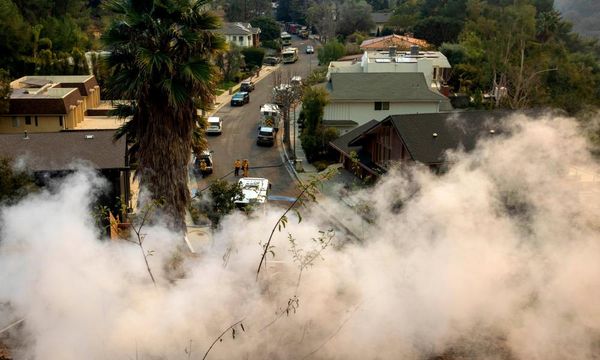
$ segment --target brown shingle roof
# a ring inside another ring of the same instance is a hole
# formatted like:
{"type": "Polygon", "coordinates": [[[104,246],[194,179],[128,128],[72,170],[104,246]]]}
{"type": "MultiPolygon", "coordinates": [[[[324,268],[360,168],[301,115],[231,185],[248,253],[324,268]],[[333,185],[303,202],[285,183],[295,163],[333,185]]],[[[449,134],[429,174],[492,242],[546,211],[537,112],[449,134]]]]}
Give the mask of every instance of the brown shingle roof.
{"type": "Polygon", "coordinates": [[[34,171],[51,171],[70,170],[76,168],[77,161],[83,161],[90,164],[94,169],[117,169],[128,168],[125,160],[126,150],[126,141],[122,138],[113,142],[114,129],[106,131],[81,131],[46,133],[34,133],[28,134],[28,139],[24,139],[24,134],[0,134],[0,156],[14,159],[19,158],[25,159],[28,167],[34,171]],[[91,134],[92,138],[85,138],[91,134]]]}

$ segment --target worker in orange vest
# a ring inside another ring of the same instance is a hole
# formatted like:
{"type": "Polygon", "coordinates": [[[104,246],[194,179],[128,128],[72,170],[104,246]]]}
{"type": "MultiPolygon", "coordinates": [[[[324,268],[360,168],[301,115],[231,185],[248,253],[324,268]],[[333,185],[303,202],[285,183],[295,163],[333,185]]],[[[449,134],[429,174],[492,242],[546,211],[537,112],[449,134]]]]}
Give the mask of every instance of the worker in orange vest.
{"type": "Polygon", "coordinates": [[[250,176],[249,175],[249,163],[247,159],[244,159],[242,163],[243,176],[246,177],[250,176]]]}
{"type": "Polygon", "coordinates": [[[240,160],[238,158],[234,163],[234,174],[237,178],[239,175],[239,173],[241,166],[242,165],[240,160]]]}

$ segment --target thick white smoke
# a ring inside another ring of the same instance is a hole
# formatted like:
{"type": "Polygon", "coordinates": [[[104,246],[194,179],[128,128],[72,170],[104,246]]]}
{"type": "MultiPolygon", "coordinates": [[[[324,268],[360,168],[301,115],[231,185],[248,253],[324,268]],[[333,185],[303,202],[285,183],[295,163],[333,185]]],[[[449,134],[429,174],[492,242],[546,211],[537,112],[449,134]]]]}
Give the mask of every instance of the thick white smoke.
{"type": "MultiPolygon", "coordinates": [[[[82,171],[66,179],[55,191],[38,194],[0,212],[0,303],[10,303],[10,312],[0,311],[0,327],[14,318],[25,317],[17,358],[49,359],[184,358],[201,359],[213,340],[230,325],[242,319],[245,332],[237,325],[235,340],[229,331],[207,356],[212,359],[382,359],[442,357],[446,358],[533,359],[578,359],[598,357],[600,341],[600,260],[598,166],[573,120],[561,118],[529,119],[517,116],[506,124],[511,133],[484,141],[474,152],[449,154],[452,165],[447,173],[437,176],[420,167],[393,171],[372,189],[351,195],[368,205],[372,223],[361,224],[363,243],[345,243],[336,239],[299,277],[299,268],[292,255],[287,237],[291,233],[305,253],[315,247],[312,239],[325,229],[319,211],[307,209],[300,225],[292,219],[285,230],[274,235],[275,257],[257,283],[254,278],[262,246],[282,209],[271,209],[265,216],[249,218],[239,213],[232,215],[198,257],[185,259],[186,278],[169,282],[163,269],[171,260],[177,239],[160,227],[147,227],[147,248],[157,251],[150,260],[159,284],[155,288],[149,280],[139,249],[131,243],[99,240],[89,213],[90,200],[101,184],[90,172],[82,171]]],[[[353,217],[343,206],[323,200],[321,206],[342,218],[353,217]]]]}

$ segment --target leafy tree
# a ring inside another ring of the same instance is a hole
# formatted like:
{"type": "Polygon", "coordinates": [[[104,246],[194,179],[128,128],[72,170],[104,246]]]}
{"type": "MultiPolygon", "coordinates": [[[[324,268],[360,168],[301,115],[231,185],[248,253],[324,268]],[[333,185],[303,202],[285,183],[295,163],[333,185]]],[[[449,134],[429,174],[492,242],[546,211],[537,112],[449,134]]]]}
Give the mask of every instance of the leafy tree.
{"type": "Polygon", "coordinates": [[[308,1],[304,0],[279,0],[276,15],[277,20],[286,22],[290,22],[305,23],[306,19],[307,11],[307,7],[308,1]]]}
{"type": "Polygon", "coordinates": [[[238,21],[247,22],[260,17],[263,17],[271,11],[271,2],[268,0],[227,0],[223,5],[226,14],[227,20],[233,22],[238,21]]]}
{"type": "Polygon", "coordinates": [[[425,18],[417,22],[413,27],[415,38],[423,39],[432,44],[439,46],[445,42],[455,42],[462,30],[462,22],[457,19],[439,16],[434,16],[425,18]]]}
{"type": "Polygon", "coordinates": [[[229,50],[220,55],[217,59],[217,64],[221,70],[225,81],[235,81],[239,76],[241,70],[245,65],[241,47],[235,44],[231,43],[229,46],[229,50]]]}
{"type": "Polygon", "coordinates": [[[10,77],[8,72],[4,69],[0,69],[0,114],[7,113],[9,110],[9,104],[11,92],[10,81],[10,77]]]}
{"type": "Polygon", "coordinates": [[[328,42],[322,47],[318,49],[318,55],[319,63],[323,65],[327,65],[330,61],[334,61],[340,58],[345,55],[345,46],[336,40],[328,42]]]}
{"type": "Polygon", "coordinates": [[[133,116],[137,127],[136,131],[139,147],[139,156],[136,174],[140,179],[141,186],[149,190],[152,199],[165,199],[163,210],[170,227],[176,230],[185,231],[185,212],[190,200],[187,168],[192,151],[193,134],[198,108],[205,109],[212,105],[217,79],[217,69],[213,64],[214,58],[224,47],[224,40],[215,32],[219,27],[219,21],[217,17],[206,11],[207,0],[115,0],[108,2],[107,8],[116,15],[104,37],[110,54],[107,59],[112,74],[108,86],[114,98],[129,99],[134,103],[133,116]]]}
{"type": "Polygon", "coordinates": [[[275,40],[279,39],[280,35],[280,29],[279,24],[271,17],[263,16],[252,20],[250,24],[254,27],[257,27],[261,29],[260,37],[262,41],[275,40]]]}
{"type": "Polygon", "coordinates": [[[200,209],[211,221],[213,227],[216,228],[219,224],[223,217],[232,212],[235,208],[235,200],[242,197],[243,193],[241,188],[237,182],[233,183],[229,183],[224,180],[220,179],[212,182],[209,186],[210,201],[208,206],[200,209]]]}
{"type": "Polygon", "coordinates": [[[11,70],[16,68],[18,61],[18,55],[25,50],[25,45],[29,36],[30,30],[20,13],[19,10],[11,0],[0,0],[0,67],[11,70]]]}
{"type": "Polygon", "coordinates": [[[311,134],[315,134],[318,127],[321,126],[325,107],[329,102],[328,93],[324,88],[318,87],[313,88],[311,87],[307,87],[302,98],[302,112],[304,115],[304,131],[311,134]]]}
{"type": "Polygon", "coordinates": [[[0,204],[7,202],[11,203],[17,201],[37,188],[34,183],[33,178],[25,171],[15,169],[12,162],[6,158],[0,158],[0,204]]]}
{"type": "Polygon", "coordinates": [[[265,50],[261,48],[248,47],[243,49],[242,52],[247,68],[256,68],[261,67],[265,54],[265,50]]]}
{"type": "Polygon", "coordinates": [[[347,36],[355,32],[368,32],[376,26],[372,18],[371,12],[372,12],[371,6],[363,0],[358,1],[351,1],[343,3],[340,7],[337,32],[343,36],[347,36]]]}
{"type": "Polygon", "coordinates": [[[326,42],[335,36],[336,25],[335,24],[334,17],[335,13],[333,3],[330,1],[324,1],[320,3],[314,3],[307,9],[307,21],[320,35],[322,41],[326,42]]]}
{"type": "Polygon", "coordinates": [[[322,124],[325,106],[329,103],[328,95],[325,89],[318,87],[313,88],[309,87],[305,90],[302,102],[302,114],[304,118],[304,128],[301,135],[301,140],[303,148],[309,161],[315,161],[323,154],[327,152],[329,142],[338,137],[337,130],[330,128],[325,128],[322,124]]]}

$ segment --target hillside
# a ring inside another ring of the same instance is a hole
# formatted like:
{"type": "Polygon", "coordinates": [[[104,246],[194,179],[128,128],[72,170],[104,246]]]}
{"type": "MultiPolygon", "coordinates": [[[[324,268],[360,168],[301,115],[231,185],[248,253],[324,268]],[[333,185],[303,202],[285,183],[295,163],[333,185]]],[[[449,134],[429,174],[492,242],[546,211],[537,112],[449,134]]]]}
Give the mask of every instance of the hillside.
{"type": "Polygon", "coordinates": [[[565,19],[573,23],[573,30],[583,35],[600,39],[600,21],[598,21],[600,14],[600,1],[586,0],[555,0],[555,8],[560,11],[565,19]]]}

